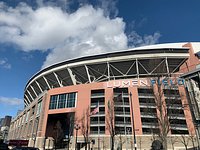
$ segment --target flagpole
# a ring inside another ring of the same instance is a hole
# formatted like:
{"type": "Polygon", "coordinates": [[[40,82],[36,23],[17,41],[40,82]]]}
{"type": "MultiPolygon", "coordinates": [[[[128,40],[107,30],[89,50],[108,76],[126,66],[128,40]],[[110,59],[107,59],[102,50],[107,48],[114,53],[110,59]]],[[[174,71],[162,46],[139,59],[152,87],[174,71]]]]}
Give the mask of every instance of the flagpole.
{"type": "Polygon", "coordinates": [[[134,113],[132,103],[132,94],[130,91],[130,102],[132,114],[132,124],[133,128],[132,131],[133,129],[134,139],[134,144],[135,150],[137,150],[137,145],[136,141],[135,128],[134,117],[134,113]]]}
{"type": "MultiPolygon", "coordinates": [[[[123,97],[123,91],[122,91],[122,102],[123,102],[124,127],[125,127],[125,136],[127,138],[127,135],[126,135],[126,119],[125,119],[124,97],[123,97]]],[[[126,150],[127,150],[127,141],[126,141],[126,150]]],[[[120,141],[121,142],[121,141],[120,141]]],[[[121,144],[121,143],[120,143],[121,144]]]]}
{"type": "MultiPolygon", "coordinates": [[[[99,127],[100,129],[99,118],[99,113],[98,115],[98,150],[100,150],[99,141],[99,131],[100,133],[99,129],[100,131],[99,127]]],[[[98,108],[99,106],[99,100],[98,102],[98,108]]]]}

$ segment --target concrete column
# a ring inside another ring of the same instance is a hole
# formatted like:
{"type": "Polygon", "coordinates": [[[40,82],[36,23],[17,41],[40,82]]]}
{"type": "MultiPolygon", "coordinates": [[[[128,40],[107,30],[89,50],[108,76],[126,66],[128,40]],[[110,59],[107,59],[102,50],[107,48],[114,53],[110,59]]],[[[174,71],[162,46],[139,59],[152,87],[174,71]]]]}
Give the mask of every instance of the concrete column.
{"type": "Polygon", "coordinates": [[[35,146],[36,147],[40,149],[40,150],[44,150],[45,144],[45,137],[36,137],[35,146]]]}
{"type": "Polygon", "coordinates": [[[45,149],[53,149],[54,147],[54,139],[52,137],[48,137],[46,140],[45,145],[45,149]]]}
{"type": "Polygon", "coordinates": [[[34,140],[31,138],[29,138],[28,148],[29,147],[34,147],[34,140]]]}

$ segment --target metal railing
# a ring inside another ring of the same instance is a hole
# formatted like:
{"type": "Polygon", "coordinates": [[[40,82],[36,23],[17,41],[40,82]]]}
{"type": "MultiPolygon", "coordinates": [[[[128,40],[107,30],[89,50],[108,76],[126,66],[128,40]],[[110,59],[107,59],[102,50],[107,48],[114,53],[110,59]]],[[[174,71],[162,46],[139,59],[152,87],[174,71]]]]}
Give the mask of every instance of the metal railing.
{"type": "Polygon", "coordinates": [[[145,128],[143,127],[154,128],[158,128],[159,126],[159,124],[154,122],[153,123],[147,122],[142,122],[142,127],[145,128]]]}
{"type": "Polygon", "coordinates": [[[92,93],[91,96],[91,98],[102,97],[104,97],[105,94],[103,93],[92,93]]]}
{"type": "Polygon", "coordinates": [[[97,102],[93,103],[92,101],[91,106],[92,107],[94,107],[98,105],[101,107],[101,106],[105,106],[105,102],[97,102]]]}
{"type": "Polygon", "coordinates": [[[140,115],[141,113],[141,117],[146,118],[157,118],[157,113],[153,113],[141,112],[140,115]]]}
{"type": "Polygon", "coordinates": [[[117,106],[130,106],[129,103],[130,102],[115,102],[114,105],[117,106]]]}
{"type": "Polygon", "coordinates": [[[170,114],[168,115],[170,119],[180,119],[180,118],[185,120],[185,115],[183,114],[170,114]]]}
{"type": "Polygon", "coordinates": [[[118,125],[120,124],[123,125],[125,124],[128,125],[131,125],[131,122],[129,121],[123,122],[125,121],[115,121],[115,125],[119,124],[118,125]]]}
{"type": "Polygon", "coordinates": [[[170,124],[171,128],[176,129],[178,128],[187,129],[187,125],[185,124],[170,124]]]}
{"type": "Polygon", "coordinates": [[[96,125],[94,124],[98,125],[101,124],[105,124],[105,121],[91,121],[90,124],[92,125],[96,125]]]}
{"type": "Polygon", "coordinates": [[[99,131],[94,131],[90,130],[90,134],[96,134],[97,136],[98,132],[100,134],[105,134],[105,131],[101,131],[97,132],[99,131]]]}
{"type": "Polygon", "coordinates": [[[130,115],[130,112],[117,111],[115,111],[115,115],[130,115]]]}

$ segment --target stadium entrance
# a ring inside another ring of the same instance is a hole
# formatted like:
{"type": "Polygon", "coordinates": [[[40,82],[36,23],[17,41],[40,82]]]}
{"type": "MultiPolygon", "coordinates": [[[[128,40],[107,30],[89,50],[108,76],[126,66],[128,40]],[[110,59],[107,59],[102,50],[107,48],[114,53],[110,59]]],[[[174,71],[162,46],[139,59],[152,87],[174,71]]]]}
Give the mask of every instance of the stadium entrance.
{"type": "Polygon", "coordinates": [[[68,148],[69,146],[70,141],[70,137],[72,137],[73,133],[74,117],[74,113],[62,113],[58,114],[52,114],[48,115],[48,118],[46,132],[46,137],[52,137],[54,140],[54,147],[57,148],[68,148]]]}

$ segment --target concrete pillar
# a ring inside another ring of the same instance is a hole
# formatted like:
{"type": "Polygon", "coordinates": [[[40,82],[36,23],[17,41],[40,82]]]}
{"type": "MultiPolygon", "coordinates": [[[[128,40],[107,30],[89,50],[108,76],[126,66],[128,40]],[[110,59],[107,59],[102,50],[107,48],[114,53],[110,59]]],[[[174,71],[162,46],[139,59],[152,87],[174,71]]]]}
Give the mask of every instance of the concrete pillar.
{"type": "Polygon", "coordinates": [[[54,147],[54,139],[52,137],[48,137],[46,140],[45,145],[45,149],[53,149],[54,147]]]}
{"type": "Polygon", "coordinates": [[[45,137],[36,137],[35,146],[36,147],[40,149],[40,150],[44,150],[45,141],[45,137]]]}
{"type": "Polygon", "coordinates": [[[33,139],[31,137],[29,140],[28,147],[33,147],[33,139]]]}

